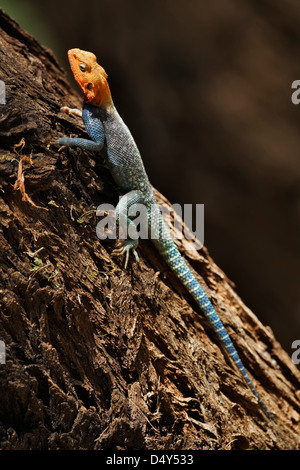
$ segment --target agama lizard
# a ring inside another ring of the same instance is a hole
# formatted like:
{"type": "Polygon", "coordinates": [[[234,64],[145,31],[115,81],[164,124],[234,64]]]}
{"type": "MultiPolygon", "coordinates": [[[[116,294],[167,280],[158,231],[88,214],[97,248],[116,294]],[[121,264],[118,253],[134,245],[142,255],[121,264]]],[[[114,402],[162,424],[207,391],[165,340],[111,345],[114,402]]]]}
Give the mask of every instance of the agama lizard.
{"type": "MultiPolygon", "coordinates": [[[[147,207],[148,230],[158,235],[151,239],[155,247],[197,303],[230,356],[265,411],[272,416],[254,386],[226,330],[208,297],[191,271],[177,248],[163,219],[143,164],[142,159],[136,144],[128,128],[119,115],[113,103],[106,72],[97,62],[96,56],[92,53],[72,48],[68,53],[69,62],[75,79],[81,88],[84,96],[82,112],[82,117],[85,127],[90,139],[62,137],[57,141],[61,145],[71,147],[75,146],[87,150],[100,152],[105,145],[106,150],[108,166],[112,176],[123,194],[116,208],[116,218],[125,217],[131,230],[130,238],[125,239],[122,247],[118,250],[118,254],[126,254],[125,266],[127,266],[128,256],[131,249],[137,259],[138,236],[134,222],[127,217],[128,211],[132,205],[140,203],[147,207]]],[[[81,113],[75,110],[75,115],[81,113]]]]}

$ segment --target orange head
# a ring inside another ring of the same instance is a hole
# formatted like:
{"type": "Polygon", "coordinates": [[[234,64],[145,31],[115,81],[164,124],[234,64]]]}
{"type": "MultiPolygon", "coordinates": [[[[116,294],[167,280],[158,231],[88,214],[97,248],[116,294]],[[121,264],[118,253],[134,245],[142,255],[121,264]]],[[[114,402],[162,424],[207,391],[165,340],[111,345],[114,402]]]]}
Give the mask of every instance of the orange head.
{"type": "Polygon", "coordinates": [[[83,91],[85,102],[97,106],[108,106],[112,104],[112,100],[105,70],[97,63],[97,57],[92,53],[75,48],[68,51],[68,57],[73,74],[75,79],[83,91]]]}

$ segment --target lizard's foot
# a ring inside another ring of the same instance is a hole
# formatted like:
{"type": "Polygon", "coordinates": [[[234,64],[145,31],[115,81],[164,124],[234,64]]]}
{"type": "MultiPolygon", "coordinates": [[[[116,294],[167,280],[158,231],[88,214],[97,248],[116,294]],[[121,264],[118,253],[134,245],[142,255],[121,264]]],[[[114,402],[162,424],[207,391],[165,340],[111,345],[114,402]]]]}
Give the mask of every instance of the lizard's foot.
{"type": "Polygon", "coordinates": [[[121,247],[114,249],[112,253],[113,256],[122,256],[125,252],[126,254],[125,259],[125,263],[124,267],[126,270],[128,264],[130,249],[133,253],[137,262],[139,262],[139,257],[137,252],[136,249],[138,245],[138,240],[128,239],[126,240],[125,240],[121,247]]]}
{"type": "Polygon", "coordinates": [[[82,117],[82,111],[76,108],[71,108],[67,106],[62,106],[60,109],[60,111],[66,114],[72,115],[76,117],[82,117]]]}
{"type": "Polygon", "coordinates": [[[64,148],[69,146],[71,139],[67,137],[65,137],[57,139],[56,143],[59,145],[60,145],[59,151],[60,151],[64,148]]]}

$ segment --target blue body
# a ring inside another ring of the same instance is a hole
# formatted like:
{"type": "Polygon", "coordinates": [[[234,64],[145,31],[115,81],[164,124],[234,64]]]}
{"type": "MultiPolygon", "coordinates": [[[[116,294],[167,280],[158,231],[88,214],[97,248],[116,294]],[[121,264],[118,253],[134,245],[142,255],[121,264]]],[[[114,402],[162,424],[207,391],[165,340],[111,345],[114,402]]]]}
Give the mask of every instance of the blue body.
{"type": "MultiPolygon", "coordinates": [[[[217,335],[265,411],[270,414],[253,384],[226,330],[208,297],[187,265],[176,246],[163,220],[141,158],[139,151],[129,130],[113,105],[108,108],[102,108],[90,105],[84,104],[82,116],[87,132],[92,140],[82,139],[72,139],[64,138],[59,140],[60,144],[71,146],[79,146],[88,150],[101,150],[105,144],[109,168],[114,179],[125,196],[121,198],[116,211],[118,219],[122,215],[126,215],[129,208],[132,204],[140,203],[147,206],[149,231],[158,235],[151,240],[157,249],[188,291],[196,301],[202,311],[208,319],[213,329],[217,335]]],[[[137,236],[125,241],[122,253],[131,250],[135,251],[138,243],[137,236]]],[[[127,224],[131,224],[130,219],[127,224]]]]}

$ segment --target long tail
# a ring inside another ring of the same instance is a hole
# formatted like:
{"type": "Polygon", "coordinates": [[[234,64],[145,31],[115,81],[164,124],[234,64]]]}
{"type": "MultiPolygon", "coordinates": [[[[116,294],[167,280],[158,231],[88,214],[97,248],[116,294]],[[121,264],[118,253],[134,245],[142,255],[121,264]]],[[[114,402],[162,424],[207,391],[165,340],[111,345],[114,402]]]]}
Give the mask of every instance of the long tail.
{"type": "Polygon", "coordinates": [[[161,220],[159,239],[152,239],[152,241],[162,256],[198,304],[200,308],[209,321],[220,340],[223,345],[241,373],[261,405],[268,415],[272,416],[272,415],[264,403],[253,384],[234,346],[224,326],[209,299],[204,291],[188,267],[172,239],[168,230],[163,221],[161,220]]]}

